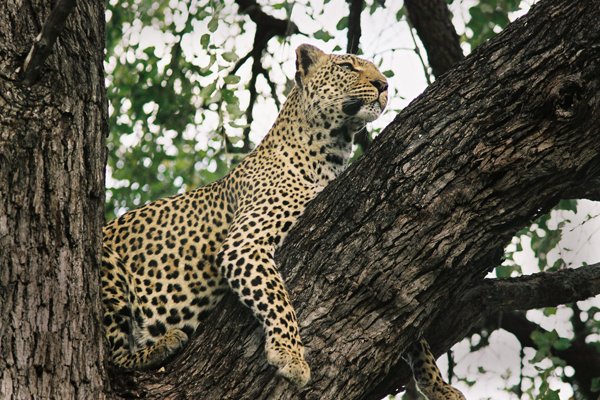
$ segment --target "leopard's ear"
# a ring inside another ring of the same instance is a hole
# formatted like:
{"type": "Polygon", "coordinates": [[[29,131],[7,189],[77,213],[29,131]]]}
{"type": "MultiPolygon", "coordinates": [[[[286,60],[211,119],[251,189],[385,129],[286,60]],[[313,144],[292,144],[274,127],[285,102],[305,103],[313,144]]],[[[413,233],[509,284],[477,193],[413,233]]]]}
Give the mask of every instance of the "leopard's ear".
{"type": "Polygon", "coordinates": [[[310,75],[320,63],[321,61],[325,59],[327,55],[322,51],[316,47],[308,44],[301,44],[296,50],[296,69],[295,80],[298,86],[302,87],[303,84],[310,75]]]}

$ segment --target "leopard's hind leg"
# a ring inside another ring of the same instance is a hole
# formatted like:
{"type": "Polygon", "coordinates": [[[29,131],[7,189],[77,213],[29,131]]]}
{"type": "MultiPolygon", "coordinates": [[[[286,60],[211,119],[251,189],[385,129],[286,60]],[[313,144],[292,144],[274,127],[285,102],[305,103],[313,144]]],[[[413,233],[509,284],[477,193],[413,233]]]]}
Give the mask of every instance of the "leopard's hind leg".
{"type": "Polygon", "coordinates": [[[108,247],[104,246],[101,272],[102,298],[104,310],[103,322],[105,327],[106,335],[110,358],[115,366],[126,369],[146,369],[159,366],[168,358],[179,351],[189,341],[186,333],[179,329],[170,329],[153,343],[142,345],[136,342],[134,331],[136,322],[135,315],[139,315],[135,311],[139,302],[137,296],[134,291],[130,290],[133,286],[132,278],[126,271],[118,254],[108,247]]]}

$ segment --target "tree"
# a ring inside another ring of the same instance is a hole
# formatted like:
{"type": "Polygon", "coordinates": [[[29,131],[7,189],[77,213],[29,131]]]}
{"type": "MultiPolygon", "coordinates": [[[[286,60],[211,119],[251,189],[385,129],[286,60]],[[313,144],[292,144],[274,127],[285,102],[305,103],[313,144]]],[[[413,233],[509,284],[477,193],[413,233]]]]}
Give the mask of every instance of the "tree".
{"type": "MultiPolygon", "coordinates": [[[[399,357],[403,349],[421,332],[430,340],[436,353],[446,349],[490,316],[490,310],[538,307],[563,303],[599,294],[598,266],[537,275],[530,278],[482,281],[486,271],[500,264],[503,246],[516,231],[562,198],[598,198],[599,145],[594,135],[599,120],[598,87],[598,56],[597,1],[589,0],[572,4],[568,1],[542,2],[527,17],[514,24],[443,77],[395,119],[367,153],[313,203],[278,255],[295,304],[309,350],[308,359],[313,369],[313,384],[299,395],[305,398],[378,398],[397,391],[409,374],[399,357]]],[[[119,393],[149,397],[295,398],[297,393],[265,364],[257,323],[230,297],[186,350],[161,373],[133,374],[132,381],[119,384],[119,393]]],[[[85,293],[77,310],[95,319],[96,288],[73,287],[69,296],[85,293]]],[[[62,40],[45,68],[62,71],[71,69],[51,68],[53,61],[63,67],[77,51],[62,51],[62,40]]],[[[90,201],[83,218],[89,231],[99,232],[98,211],[90,201]]],[[[69,22],[77,27],[93,25],[80,4],[69,22]]],[[[98,369],[87,376],[95,384],[103,378],[99,355],[88,360],[98,369]]],[[[90,145],[80,159],[93,164],[103,149],[90,145]]],[[[79,136],[76,144],[92,142],[101,146],[102,128],[86,137],[79,136]]],[[[2,183],[12,156],[11,152],[1,147],[2,183]]],[[[84,254],[92,259],[98,248],[98,237],[89,235],[84,243],[92,249],[84,254]]],[[[86,268],[73,264],[92,287],[93,259],[86,268]]],[[[78,213],[47,214],[47,222],[79,217],[78,213]]],[[[21,123],[20,115],[1,123],[6,132],[21,123]]],[[[85,342],[89,349],[100,349],[97,331],[88,331],[93,343],[85,342]]],[[[101,45],[95,42],[86,47],[99,52],[87,62],[99,62],[101,45]]],[[[96,110],[82,115],[103,115],[101,95],[97,95],[96,110]]],[[[81,29],[69,28],[65,31],[84,43],[81,29]]],[[[255,3],[245,10],[254,13],[254,18],[264,17],[255,3]]],[[[213,92],[231,96],[231,90],[214,86],[213,92]]],[[[3,209],[4,220],[14,223],[16,216],[3,209]]],[[[27,140],[16,140],[15,149],[27,148],[27,140]]],[[[80,200],[98,192],[82,190],[80,200]]],[[[0,83],[11,88],[16,76],[0,83]]],[[[68,180],[62,188],[74,186],[78,180],[68,180]]],[[[27,53],[33,33],[20,53],[27,53]]],[[[0,257],[22,248],[19,243],[0,257]]],[[[3,330],[0,344],[10,342],[3,330]]],[[[88,93],[83,86],[77,86],[77,93],[88,93]]],[[[91,390],[80,396],[96,398],[91,390]]],[[[99,71],[88,66],[76,71],[99,71]]],[[[102,38],[101,32],[84,38],[102,38]]],[[[81,74],[73,73],[69,77],[76,81],[81,74]]],[[[94,8],[97,19],[102,11],[94,8]]],[[[57,250],[48,244],[48,252],[57,250]]]]}
{"type": "MultiPolygon", "coordinates": [[[[596,77],[598,49],[593,46],[600,33],[591,23],[598,10],[593,1],[581,2],[543,2],[432,85],[420,98],[398,115],[374,143],[371,149],[313,202],[279,254],[282,269],[296,305],[315,374],[312,385],[299,395],[304,398],[380,398],[396,391],[408,375],[400,356],[402,350],[422,332],[439,354],[492,314],[499,311],[549,306],[591,297],[600,291],[598,265],[523,278],[483,281],[486,272],[501,263],[503,247],[517,230],[564,198],[598,198],[599,144],[594,135],[600,114],[595,94],[600,84],[596,77]]],[[[208,398],[294,398],[298,394],[263,364],[256,322],[231,298],[224,305],[224,312],[214,313],[192,345],[158,378],[151,374],[136,375],[142,388],[151,387],[155,396],[192,396],[199,387],[208,398]]]]}
{"type": "Polygon", "coordinates": [[[102,399],[106,379],[103,364],[103,335],[100,322],[98,259],[101,243],[102,209],[104,197],[105,137],[107,133],[107,111],[104,84],[102,52],[104,38],[103,7],[99,2],[80,3],[65,22],[65,18],[75,2],[59,1],[51,11],[50,2],[35,0],[23,6],[18,2],[4,3],[0,13],[0,314],[0,397],[8,399],[46,398],[61,399],[102,399]],[[57,43],[52,42],[65,24],[57,43]]]}

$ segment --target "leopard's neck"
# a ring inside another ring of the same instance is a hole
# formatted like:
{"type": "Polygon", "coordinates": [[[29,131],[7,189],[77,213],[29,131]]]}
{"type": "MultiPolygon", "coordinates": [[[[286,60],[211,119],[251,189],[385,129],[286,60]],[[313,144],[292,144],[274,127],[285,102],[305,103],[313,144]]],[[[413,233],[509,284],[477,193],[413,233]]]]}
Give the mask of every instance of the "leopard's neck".
{"type": "Polygon", "coordinates": [[[324,186],[339,175],[344,169],[351,155],[353,135],[363,127],[346,123],[336,126],[332,124],[333,118],[327,116],[322,110],[316,119],[307,120],[299,90],[295,87],[290,93],[280,112],[273,126],[261,144],[262,148],[274,150],[281,154],[300,170],[305,171],[304,178],[313,183],[324,186]]]}

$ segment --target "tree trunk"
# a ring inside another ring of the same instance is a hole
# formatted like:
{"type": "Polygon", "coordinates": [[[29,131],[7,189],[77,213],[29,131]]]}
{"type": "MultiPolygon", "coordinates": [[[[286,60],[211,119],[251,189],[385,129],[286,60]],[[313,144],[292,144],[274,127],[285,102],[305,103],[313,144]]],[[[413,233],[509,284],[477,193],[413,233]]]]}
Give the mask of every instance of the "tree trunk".
{"type": "MultiPolygon", "coordinates": [[[[105,140],[107,132],[107,107],[103,77],[104,9],[102,2],[79,2],[67,18],[65,27],[53,46],[49,46],[50,54],[40,65],[39,79],[23,80],[22,65],[36,37],[41,30],[51,10],[50,1],[34,0],[25,2],[9,0],[2,5],[0,13],[0,398],[5,399],[99,399],[104,397],[103,337],[100,312],[98,267],[103,219],[105,140]]],[[[45,38],[38,43],[45,45],[49,43],[45,38]]]]}
{"type": "MultiPolygon", "coordinates": [[[[599,197],[600,164],[598,130],[600,123],[600,46],[600,4],[597,0],[539,2],[527,16],[515,22],[493,40],[482,46],[407,107],[374,142],[372,149],[313,201],[277,256],[298,313],[313,380],[300,394],[266,364],[259,324],[231,297],[225,300],[189,347],[162,374],[135,373],[132,390],[148,398],[292,399],[382,398],[382,394],[396,392],[407,376],[408,368],[399,360],[403,350],[422,333],[432,340],[433,349],[439,353],[461,338],[471,328],[457,319],[451,329],[434,323],[453,313],[471,288],[479,288],[486,273],[501,262],[504,247],[515,232],[563,198],[599,197]]],[[[597,283],[580,296],[600,293],[597,283]]],[[[588,271],[598,279],[598,266],[588,271]]],[[[580,298],[576,290],[569,301],[580,298]]]]}

